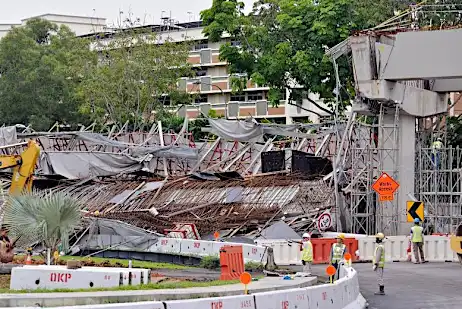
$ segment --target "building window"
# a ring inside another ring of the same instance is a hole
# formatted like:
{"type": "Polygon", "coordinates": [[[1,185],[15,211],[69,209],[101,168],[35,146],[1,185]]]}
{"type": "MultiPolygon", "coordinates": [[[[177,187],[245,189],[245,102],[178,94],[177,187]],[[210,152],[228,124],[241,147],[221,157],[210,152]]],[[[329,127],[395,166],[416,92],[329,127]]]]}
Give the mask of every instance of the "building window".
{"type": "Polygon", "coordinates": [[[207,69],[197,68],[193,68],[193,70],[195,74],[196,77],[200,77],[208,75],[207,74],[207,69]]]}
{"type": "Polygon", "coordinates": [[[197,42],[197,43],[193,45],[192,50],[195,51],[199,51],[203,49],[207,49],[208,47],[208,43],[206,42],[197,42]]]}
{"type": "Polygon", "coordinates": [[[200,94],[200,95],[195,97],[195,102],[196,104],[203,103],[207,103],[208,101],[208,95],[204,94],[200,94]]]}
{"type": "Polygon", "coordinates": [[[248,101],[258,101],[263,100],[263,94],[260,92],[249,92],[248,95],[248,101]]]}
{"type": "Polygon", "coordinates": [[[231,41],[231,46],[236,46],[234,47],[241,46],[241,42],[239,41],[231,41]]]}
{"type": "Polygon", "coordinates": [[[246,93],[238,93],[234,94],[231,94],[230,99],[231,102],[244,102],[246,101],[245,94],[246,93]]]}

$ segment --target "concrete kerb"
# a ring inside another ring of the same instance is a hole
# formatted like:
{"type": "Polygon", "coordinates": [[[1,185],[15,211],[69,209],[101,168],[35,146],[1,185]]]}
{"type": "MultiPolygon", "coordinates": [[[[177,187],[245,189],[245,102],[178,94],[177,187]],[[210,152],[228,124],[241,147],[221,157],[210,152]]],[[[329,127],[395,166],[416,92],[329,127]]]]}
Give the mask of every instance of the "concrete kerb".
{"type": "MultiPolygon", "coordinates": [[[[54,293],[7,294],[0,295],[0,307],[22,307],[35,306],[48,307],[69,306],[116,303],[123,303],[147,301],[161,301],[230,296],[243,294],[243,286],[239,284],[231,285],[170,290],[166,289],[154,290],[120,291],[84,292],[54,293]]],[[[298,288],[308,287],[316,283],[316,277],[306,277],[293,280],[283,280],[280,278],[266,278],[253,282],[249,286],[249,293],[255,293],[298,288]]]]}

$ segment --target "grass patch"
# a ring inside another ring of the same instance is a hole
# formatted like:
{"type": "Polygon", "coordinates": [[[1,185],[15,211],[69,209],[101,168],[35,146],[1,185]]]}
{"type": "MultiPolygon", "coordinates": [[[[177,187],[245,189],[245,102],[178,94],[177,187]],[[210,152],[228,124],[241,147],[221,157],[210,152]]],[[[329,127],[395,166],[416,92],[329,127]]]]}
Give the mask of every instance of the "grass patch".
{"type": "MultiPolygon", "coordinates": [[[[66,261],[71,260],[75,260],[82,261],[84,266],[90,266],[113,267],[128,267],[129,261],[130,260],[120,259],[105,258],[93,257],[88,258],[76,256],[61,256],[60,258],[61,264],[65,264],[66,261]]],[[[165,263],[150,262],[146,261],[132,260],[132,267],[135,268],[160,269],[164,269],[181,270],[194,268],[195,267],[165,263]]],[[[32,258],[36,261],[45,262],[43,258],[39,256],[35,256],[32,258]]]]}
{"type": "Polygon", "coordinates": [[[70,293],[75,292],[85,292],[108,291],[119,291],[142,290],[173,289],[178,289],[198,287],[203,287],[220,286],[234,284],[239,283],[239,280],[226,281],[214,280],[216,281],[202,282],[184,281],[174,282],[170,282],[152,283],[144,285],[134,286],[123,286],[111,288],[78,289],[73,290],[67,289],[58,289],[48,290],[44,289],[34,290],[19,290],[19,291],[7,289],[0,289],[0,293],[12,293],[16,294],[33,293],[45,293],[68,292],[70,293]]]}
{"type": "Polygon", "coordinates": [[[215,256],[205,256],[201,259],[200,266],[202,268],[212,270],[216,270],[220,269],[220,261],[219,257],[215,256]]]}
{"type": "MultiPolygon", "coordinates": [[[[188,269],[194,268],[193,267],[182,265],[173,264],[152,262],[146,261],[132,260],[132,267],[135,268],[159,269],[173,269],[177,270],[188,269]]],[[[86,261],[90,260],[97,264],[102,264],[108,261],[112,265],[120,264],[124,267],[128,267],[129,260],[119,259],[113,259],[93,257],[88,258],[73,256],[63,256],[59,258],[65,261],[75,259],[73,260],[86,261]]]]}
{"type": "Polygon", "coordinates": [[[264,268],[263,264],[262,263],[250,261],[245,264],[245,269],[246,271],[255,272],[262,272],[264,268]]]}

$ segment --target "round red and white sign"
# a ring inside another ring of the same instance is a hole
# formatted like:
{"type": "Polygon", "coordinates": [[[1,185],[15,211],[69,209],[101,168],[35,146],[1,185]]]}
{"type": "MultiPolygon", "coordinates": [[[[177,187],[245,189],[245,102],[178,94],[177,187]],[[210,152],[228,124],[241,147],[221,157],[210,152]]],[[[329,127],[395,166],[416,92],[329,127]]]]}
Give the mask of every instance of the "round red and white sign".
{"type": "Polygon", "coordinates": [[[323,212],[319,217],[317,221],[317,225],[319,230],[322,231],[326,230],[332,226],[332,218],[329,212],[323,212]]]}

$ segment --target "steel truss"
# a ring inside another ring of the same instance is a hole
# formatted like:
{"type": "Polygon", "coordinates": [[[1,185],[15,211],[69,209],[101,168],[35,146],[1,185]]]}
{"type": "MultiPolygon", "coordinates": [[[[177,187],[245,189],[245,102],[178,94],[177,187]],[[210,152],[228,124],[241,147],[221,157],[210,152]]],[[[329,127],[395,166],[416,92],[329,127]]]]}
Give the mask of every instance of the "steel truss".
{"type": "MultiPolygon", "coordinates": [[[[153,158],[150,166],[151,172],[163,176],[180,176],[199,171],[206,172],[215,172],[236,171],[244,175],[255,175],[261,171],[261,152],[293,149],[324,157],[331,158],[336,153],[335,134],[332,129],[320,134],[306,134],[306,138],[299,137],[279,139],[272,135],[262,142],[225,140],[212,134],[207,141],[195,142],[192,133],[187,131],[187,125],[178,133],[170,131],[165,133],[160,122],[152,126],[150,132],[127,132],[123,129],[118,131],[114,129],[104,135],[113,140],[135,146],[169,146],[174,145],[198,149],[199,159],[195,160],[176,158],[153,158]]],[[[50,152],[68,151],[73,152],[108,152],[124,154],[130,154],[126,147],[111,146],[101,145],[78,139],[77,135],[70,132],[47,132],[41,133],[27,132],[19,135],[19,140],[26,140],[30,138],[35,138],[43,151],[50,152]]],[[[19,154],[24,147],[17,147],[13,148],[8,146],[1,150],[5,154],[19,154]]],[[[96,133],[91,130],[82,130],[82,132],[96,133]]]]}

